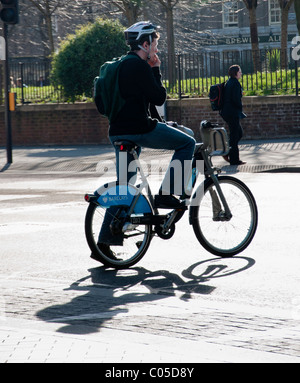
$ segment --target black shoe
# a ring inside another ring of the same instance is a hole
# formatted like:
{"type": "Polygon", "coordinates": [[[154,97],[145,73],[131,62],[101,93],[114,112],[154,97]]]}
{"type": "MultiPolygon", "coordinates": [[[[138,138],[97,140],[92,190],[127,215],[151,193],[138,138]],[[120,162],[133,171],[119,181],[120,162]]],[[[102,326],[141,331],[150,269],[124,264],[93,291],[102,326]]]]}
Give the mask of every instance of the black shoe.
{"type": "MultiPolygon", "coordinates": [[[[116,257],[114,252],[112,252],[109,246],[109,245],[102,243],[98,243],[97,245],[99,249],[104,255],[113,260],[118,260],[118,258],[116,257]]],[[[91,256],[89,256],[93,259],[101,262],[97,254],[91,253],[91,256]]]]}
{"type": "Polygon", "coordinates": [[[179,208],[185,206],[185,205],[184,201],[180,201],[179,199],[172,195],[167,195],[157,194],[159,195],[155,195],[154,199],[155,207],[160,208],[172,208],[174,209],[179,208]]]}
{"type": "Polygon", "coordinates": [[[236,163],[229,163],[232,165],[244,165],[247,163],[245,162],[240,160],[236,163]]]}

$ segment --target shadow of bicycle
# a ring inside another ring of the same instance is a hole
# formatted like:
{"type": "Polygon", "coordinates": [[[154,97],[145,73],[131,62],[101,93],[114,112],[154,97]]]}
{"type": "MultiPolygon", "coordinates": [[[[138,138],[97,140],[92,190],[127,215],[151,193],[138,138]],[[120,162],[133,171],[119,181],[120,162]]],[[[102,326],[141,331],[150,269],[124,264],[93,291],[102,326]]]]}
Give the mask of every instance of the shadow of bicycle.
{"type": "Polygon", "coordinates": [[[243,257],[221,259],[215,258],[195,263],[183,271],[181,275],[164,270],[151,271],[141,267],[136,267],[125,270],[116,270],[99,267],[89,269],[89,275],[74,282],[66,290],[75,292],[76,296],[71,301],[64,304],[59,304],[47,307],[37,313],[36,317],[44,321],[64,324],[57,331],[65,333],[82,334],[97,332],[116,316],[128,315],[130,307],[164,299],[171,296],[175,296],[182,300],[188,300],[196,294],[209,294],[217,288],[209,284],[214,278],[226,277],[247,270],[255,264],[254,259],[243,257]]]}

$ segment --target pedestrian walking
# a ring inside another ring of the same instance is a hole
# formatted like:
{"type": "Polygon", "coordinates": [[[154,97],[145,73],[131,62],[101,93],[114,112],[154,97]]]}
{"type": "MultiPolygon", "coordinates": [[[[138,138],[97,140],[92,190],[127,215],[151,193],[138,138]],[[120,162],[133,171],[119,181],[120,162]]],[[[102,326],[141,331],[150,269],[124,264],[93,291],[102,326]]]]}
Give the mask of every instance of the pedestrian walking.
{"type": "Polygon", "coordinates": [[[243,113],[242,96],[242,89],[241,85],[239,81],[242,75],[242,71],[239,65],[233,65],[229,67],[228,75],[229,73],[229,78],[224,87],[223,104],[222,109],[220,114],[224,120],[228,125],[229,129],[229,144],[231,149],[228,155],[223,158],[232,165],[242,165],[246,163],[240,160],[239,156],[239,152],[238,143],[243,135],[243,131],[240,122],[241,119],[247,116],[243,113]]]}

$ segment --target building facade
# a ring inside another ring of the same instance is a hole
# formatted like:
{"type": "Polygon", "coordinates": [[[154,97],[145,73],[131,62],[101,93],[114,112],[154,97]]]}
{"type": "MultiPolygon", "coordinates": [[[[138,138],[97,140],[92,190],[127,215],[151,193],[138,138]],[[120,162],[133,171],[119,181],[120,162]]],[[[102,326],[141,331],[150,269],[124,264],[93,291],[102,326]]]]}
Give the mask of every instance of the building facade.
{"type": "MultiPolygon", "coordinates": [[[[197,28],[200,32],[199,36],[203,49],[207,51],[216,51],[218,52],[251,50],[251,45],[249,21],[249,13],[246,8],[245,3],[241,0],[217,1],[208,0],[207,5],[199,10],[198,23],[197,28]]],[[[264,1],[259,1],[256,11],[256,15],[258,31],[259,49],[265,49],[280,48],[281,36],[281,11],[278,0],[266,0],[264,1]]],[[[292,48],[292,39],[297,35],[296,18],[293,4],[288,12],[288,48],[292,48]]]]}

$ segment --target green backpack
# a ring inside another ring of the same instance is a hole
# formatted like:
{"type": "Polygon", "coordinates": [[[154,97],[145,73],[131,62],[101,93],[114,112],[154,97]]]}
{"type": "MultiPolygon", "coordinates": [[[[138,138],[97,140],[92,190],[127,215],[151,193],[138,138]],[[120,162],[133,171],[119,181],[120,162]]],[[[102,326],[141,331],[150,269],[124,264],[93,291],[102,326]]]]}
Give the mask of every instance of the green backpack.
{"type": "Polygon", "coordinates": [[[110,122],[113,122],[116,117],[118,113],[124,105],[125,101],[122,97],[119,88],[119,83],[118,79],[119,75],[119,71],[122,63],[126,60],[133,58],[138,58],[134,55],[125,55],[118,58],[115,58],[111,61],[105,62],[100,68],[100,74],[94,80],[94,100],[98,110],[100,113],[108,118],[110,122]]]}

